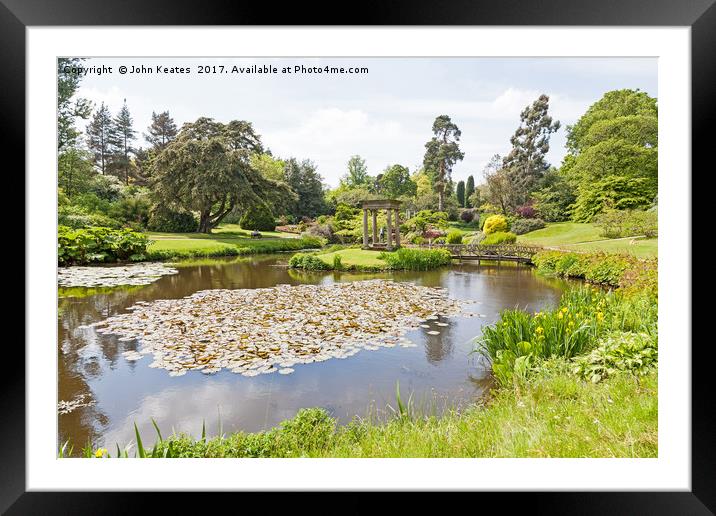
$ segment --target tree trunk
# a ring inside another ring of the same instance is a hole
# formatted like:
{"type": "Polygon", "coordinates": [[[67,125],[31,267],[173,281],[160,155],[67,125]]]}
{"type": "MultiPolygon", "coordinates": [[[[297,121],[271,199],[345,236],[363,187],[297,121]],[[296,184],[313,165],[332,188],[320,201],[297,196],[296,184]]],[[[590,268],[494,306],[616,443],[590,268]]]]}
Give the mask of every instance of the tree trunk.
{"type": "Polygon", "coordinates": [[[212,227],[210,219],[210,213],[207,209],[207,211],[201,211],[200,218],[199,227],[197,232],[209,234],[211,231],[212,227]]]}

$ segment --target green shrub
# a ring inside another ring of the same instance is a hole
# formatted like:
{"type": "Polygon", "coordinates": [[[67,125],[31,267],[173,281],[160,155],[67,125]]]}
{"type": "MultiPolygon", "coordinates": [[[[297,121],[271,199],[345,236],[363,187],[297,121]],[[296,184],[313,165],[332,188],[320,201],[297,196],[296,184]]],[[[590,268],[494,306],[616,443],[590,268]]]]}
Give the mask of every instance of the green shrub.
{"type": "Polygon", "coordinates": [[[129,260],[136,261],[145,259],[145,253],[149,241],[145,235],[128,229],[115,230],[110,228],[98,227],[83,229],[74,229],[64,226],[58,226],[58,265],[78,265],[92,263],[112,262],[129,260]]]}
{"type": "Polygon", "coordinates": [[[544,220],[537,218],[518,218],[513,221],[510,226],[510,231],[518,235],[525,234],[546,227],[546,224],[544,220]]]}
{"type": "Polygon", "coordinates": [[[658,232],[658,217],[656,211],[627,210],[608,210],[595,217],[594,222],[596,226],[600,227],[602,236],[609,238],[619,238],[633,236],[645,236],[648,238],[656,237],[658,232]]]}
{"type": "Polygon", "coordinates": [[[489,245],[510,244],[516,242],[517,237],[514,233],[508,232],[500,232],[502,231],[489,234],[481,241],[481,245],[489,245]]]}
{"type": "Polygon", "coordinates": [[[273,214],[266,204],[259,204],[251,208],[250,208],[244,213],[239,222],[241,227],[246,230],[269,231],[274,231],[276,226],[273,214]]]}
{"type": "Polygon", "coordinates": [[[147,226],[150,231],[174,233],[182,233],[197,232],[199,225],[197,219],[191,212],[180,212],[158,207],[151,212],[147,226]]]}
{"type": "Polygon", "coordinates": [[[451,263],[451,254],[445,249],[416,249],[402,248],[392,252],[381,252],[378,258],[383,260],[387,263],[389,268],[397,270],[428,270],[440,267],[451,263]]]}
{"type": "Polygon", "coordinates": [[[68,213],[66,212],[58,212],[58,225],[76,229],[81,229],[93,227],[106,227],[114,229],[118,229],[122,227],[122,222],[101,214],[68,213]]]}
{"type": "Polygon", "coordinates": [[[482,231],[478,231],[469,236],[465,242],[466,244],[471,245],[477,245],[481,244],[484,240],[485,239],[485,235],[482,231]]]}
{"type": "Polygon", "coordinates": [[[479,219],[477,224],[479,229],[479,230],[484,231],[484,226],[486,222],[490,217],[494,215],[498,215],[499,214],[488,212],[483,213],[479,214],[479,219]]]}
{"type": "Polygon", "coordinates": [[[308,270],[330,270],[332,267],[321,259],[314,253],[298,253],[289,258],[289,267],[294,268],[308,270]]]}
{"type": "Polygon", "coordinates": [[[508,225],[507,218],[502,215],[492,215],[486,219],[483,228],[482,226],[482,231],[487,235],[497,232],[507,232],[509,228],[508,225]]]}
{"type": "Polygon", "coordinates": [[[462,244],[463,236],[463,232],[462,232],[458,230],[453,230],[449,232],[448,233],[446,237],[446,243],[449,244],[462,244]]]}
{"type": "Polygon", "coordinates": [[[533,256],[532,260],[540,273],[555,273],[565,277],[580,278],[595,283],[612,286],[622,286],[629,287],[633,290],[648,288],[656,294],[657,281],[656,270],[656,260],[641,260],[629,255],[623,255],[600,253],[574,253],[559,251],[541,251],[533,256]]]}
{"type": "Polygon", "coordinates": [[[657,338],[654,334],[626,332],[614,332],[608,334],[600,340],[598,346],[589,353],[574,359],[575,364],[574,373],[585,379],[596,383],[618,372],[628,372],[638,376],[644,376],[657,366],[658,353],[657,338]]]}

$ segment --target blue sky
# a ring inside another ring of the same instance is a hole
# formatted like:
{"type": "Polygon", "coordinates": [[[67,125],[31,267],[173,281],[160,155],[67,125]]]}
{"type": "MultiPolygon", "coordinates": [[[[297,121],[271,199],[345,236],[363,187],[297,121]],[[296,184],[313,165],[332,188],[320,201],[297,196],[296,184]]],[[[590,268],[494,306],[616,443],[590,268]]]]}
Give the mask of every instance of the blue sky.
{"type": "Polygon", "coordinates": [[[625,88],[640,89],[657,98],[657,59],[651,58],[240,58],[95,58],[84,61],[84,66],[113,66],[113,74],[87,75],[82,81],[78,94],[99,103],[104,101],[115,115],[126,98],[139,138],[135,145],[147,146],[141,137],[151,120],[151,113],[168,110],[179,126],[204,115],[224,122],[235,119],[250,120],[266,145],[277,156],[313,160],[327,184],[334,187],[345,173],[347,160],[356,153],[364,157],[372,175],[397,162],[414,171],[422,162],[425,142],[432,136],[431,125],[437,115],[448,114],[462,131],[461,146],[466,158],[454,167],[453,178],[457,182],[472,173],[481,184],[483,167],[494,153],[505,154],[510,150],[509,139],[519,124],[519,112],[544,92],[550,96],[550,114],[562,123],[562,129],[552,136],[548,160],[558,166],[564,156],[565,126],[574,123],[584,111],[607,91],[625,88]],[[341,66],[368,67],[369,73],[357,75],[295,74],[197,74],[199,65],[247,66],[252,64],[277,66],[341,66]],[[182,66],[191,68],[191,74],[169,75],[122,75],[117,72],[119,66],[182,66]]]}

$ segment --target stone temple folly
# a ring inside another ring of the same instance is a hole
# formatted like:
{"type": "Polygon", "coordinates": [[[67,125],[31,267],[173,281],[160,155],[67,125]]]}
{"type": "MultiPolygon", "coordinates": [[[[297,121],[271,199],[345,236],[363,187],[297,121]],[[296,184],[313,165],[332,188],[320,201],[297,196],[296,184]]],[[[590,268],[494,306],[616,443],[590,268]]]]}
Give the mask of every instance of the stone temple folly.
{"type": "Polygon", "coordinates": [[[387,199],[380,200],[370,200],[362,201],[361,205],[363,212],[363,249],[372,249],[391,250],[400,246],[400,221],[399,210],[401,202],[397,200],[387,199]],[[385,243],[381,242],[378,234],[377,219],[379,210],[386,210],[387,216],[387,226],[386,239],[385,243]],[[372,219],[372,237],[369,242],[369,211],[372,219]]]}

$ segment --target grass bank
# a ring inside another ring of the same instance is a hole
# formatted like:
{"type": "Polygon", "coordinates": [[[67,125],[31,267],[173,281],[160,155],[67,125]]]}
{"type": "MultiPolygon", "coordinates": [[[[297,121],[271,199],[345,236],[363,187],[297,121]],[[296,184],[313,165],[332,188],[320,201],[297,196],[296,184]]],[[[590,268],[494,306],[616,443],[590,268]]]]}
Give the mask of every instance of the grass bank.
{"type": "Polygon", "coordinates": [[[310,270],[330,270],[367,272],[393,270],[429,270],[450,264],[451,260],[449,252],[442,250],[412,249],[403,248],[390,252],[384,252],[354,248],[343,248],[338,245],[321,252],[313,253],[300,253],[293,256],[288,263],[291,268],[310,270]]]}
{"type": "Polygon", "coordinates": [[[517,242],[532,245],[557,248],[568,250],[593,252],[598,251],[615,254],[628,254],[640,258],[656,257],[658,253],[658,240],[640,237],[611,239],[601,236],[601,230],[593,224],[587,223],[559,222],[561,223],[549,223],[545,228],[518,236],[517,242]]]}
{"type": "Polygon", "coordinates": [[[221,236],[208,235],[202,238],[158,239],[153,241],[147,248],[146,256],[150,260],[160,260],[228,256],[238,256],[255,254],[294,251],[320,248],[324,244],[321,240],[313,237],[291,238],[255,239],[245,238],[225,238],[221,236]]]}
{"type": "MultiPolygon", "coordinates": [[[[487,405],[474,405],[461,412],[451,411],[439,417],[415,415],[407,405],[386,423],[357,419],[341,427],[323,408],[301,409],[295,417],[268,431],[256,433],[235,433],[210,439],[176,435],[157,441],[154,448],[143,450],[146,457],[184,457],[207,458],[236,457],[574,457],[656,457],[658,453],[657,412],[657,374],[653,371],[642,377],[620,374],[598,383],[584,381],[572,374],[566,361],[554,360],[517,388],[498,390],[487,405]]],[[[87,449],[84,456],[117,457],[125,452],[87,449]]],[[[138,455],[136,449],[128,455],[138,455]]]]}

